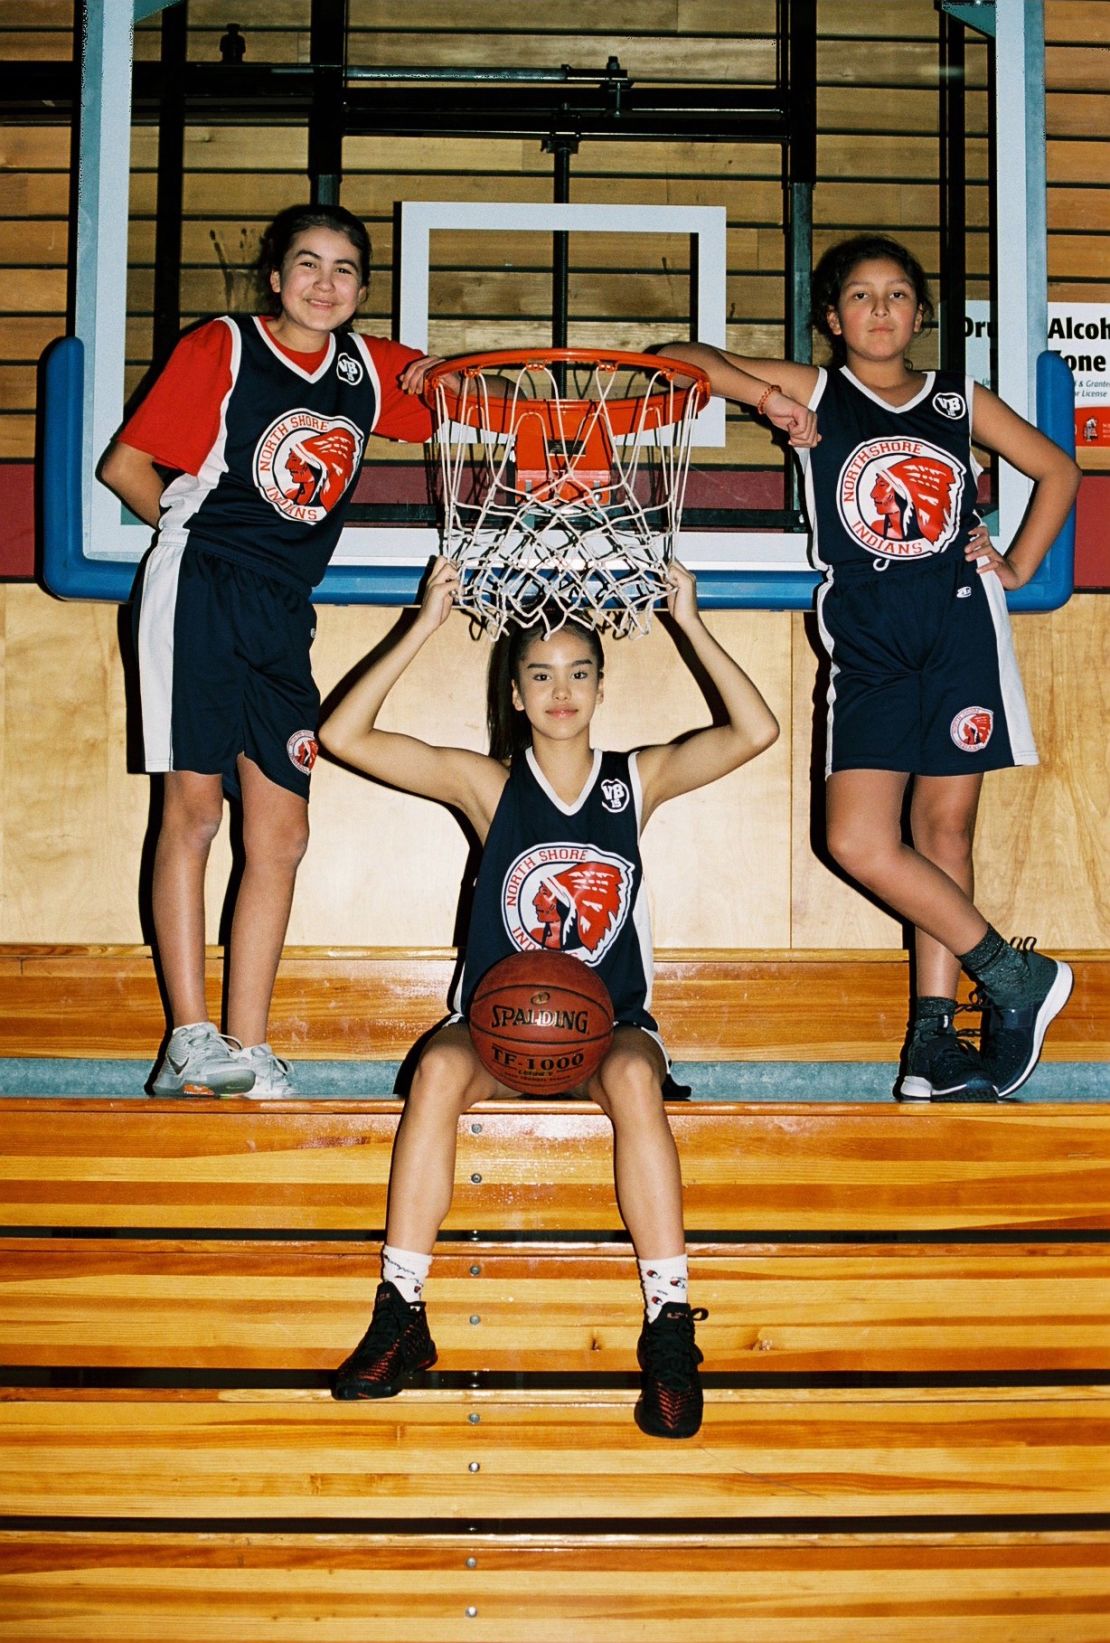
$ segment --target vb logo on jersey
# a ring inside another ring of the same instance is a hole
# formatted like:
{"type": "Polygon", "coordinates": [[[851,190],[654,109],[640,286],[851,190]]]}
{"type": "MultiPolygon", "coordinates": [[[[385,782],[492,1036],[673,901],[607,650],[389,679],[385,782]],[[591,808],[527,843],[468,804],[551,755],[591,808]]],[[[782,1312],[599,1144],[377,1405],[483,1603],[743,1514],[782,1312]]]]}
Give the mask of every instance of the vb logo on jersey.
{"type": "Polygon", "coordinates": [[[962,419],[966,414],[967,406],[963,395],[954,391],[948,392],[939,392],[933,396],[932,404],[938,413],[952,420],[962,419]]]}
{"type": "Polygon", "coordinates": [[[318,743],[314,733],[308,730],[301,730],[289,737],[286,746],[287,753],[293,766],[307,774],[311,772],[316,761],[318,753],[318,743]]]}
{"type": "Polygon", "coordinates": [[[955,745],[963,751],[972,753],[984,750],[993,733],[994,715],[992,710],[975,705],[964,709],[953,718],[950,727],[950,735],[955,745]]]}
{"type": "Polygon", "coordinates": [[[520,950],[544,949],[566,952],[590,965],[598,964],[624,925],[631,902],[635,869],[632,863],[615,854],[570,842],[552,843],[523,852],[511,865],[503,881],[501,899],[503,920],[511,941],[520,950]]]}
{"type": "Polygon", "coordinates": [[[349,385],[355,385],[362,380],[364,373],[361,363],[352,355],[340,354],[336,363],[336,372],[340,379],[349,385]]]}
{"type": "Polygon", "coordinates": [[[630,797],[628,786],[624,781],[618,778],[607,778],[601,782],[602,804],[606,811],[615,814],[621,813],[627,808],[630,797]]]}
{"type": "Polygon", "coordinates": [[[837,491],[838,512],[845,530],[868,551],[885,559],[914,559],[943,552],[957,532],[966,477],[966,468],[950,453],[921,440],[873,440],[857,446],[841,469],[837,491]]]}
{"type": "Polygon", "coordinates": [[[323,520],[343,496],[358,469],[364,442],[360,429],[344,418],[324,417],[304,408],[290,411],[271,424],[256,446],[253,465],[255,482],[259,491],[281,516],[311,526],[323,520]]]}

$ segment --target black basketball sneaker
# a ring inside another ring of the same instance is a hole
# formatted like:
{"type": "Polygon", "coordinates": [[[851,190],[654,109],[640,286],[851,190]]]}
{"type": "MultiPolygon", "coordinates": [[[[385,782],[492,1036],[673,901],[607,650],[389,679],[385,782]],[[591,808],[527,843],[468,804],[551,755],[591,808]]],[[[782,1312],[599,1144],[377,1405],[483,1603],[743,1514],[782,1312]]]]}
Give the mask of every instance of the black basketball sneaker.
{"type": "Polygon", "coordinates": [[[703,1396],[697,1369],[704,1356],[695,1344],[695,1323],[709,1316],[705,1308],[693,1309],[685,1303],[667,1303],[654,1321],[645,1322],[639,1339],[637,1355],[641,1371],[641,1395],[635,1410],[636,1423],[646,1435],[670,1438],[687,1438],[696,1434],[702,1422],[703,1396]]]}
{"type": "Polygon", "coordinates": [[[332,1398],[343,1401],[387,1398],[397,1395],[414,1373],[430,1368],[436,1361],[436,1347],[429,1333],[424,1302],[407,1302],[393,1284],[382,1280],[377,1289],[372,1320],[362,1340],[336,1372],[332,1387],[332,1398]]]}

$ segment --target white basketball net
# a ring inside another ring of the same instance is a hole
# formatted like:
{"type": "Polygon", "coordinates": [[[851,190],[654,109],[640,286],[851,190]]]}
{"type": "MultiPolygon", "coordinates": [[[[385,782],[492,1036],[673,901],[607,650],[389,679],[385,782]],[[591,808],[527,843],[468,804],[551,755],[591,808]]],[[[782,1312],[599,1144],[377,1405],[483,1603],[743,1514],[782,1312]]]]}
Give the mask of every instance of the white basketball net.
{"type": "Polygon", "coordinates": [[[640,356],[616,354],[562,362],[549,353],[536,360],[524,353],[448,361],[429,375],[435,397],[443,507],[442,552],[461,569],[458,604],[495,638],[511,622],[554,632],[569,615],[620,636],[648,631],[653,609],[662,598],[680,524],[693,419],[708,395],[708,383],[691,386],[692,368],[640,356]],[[447,372],[459,372],[462,388],[454,394],[440,380],[447,372]],[[564,372],[574,392],[559,381],[564,372]]]}

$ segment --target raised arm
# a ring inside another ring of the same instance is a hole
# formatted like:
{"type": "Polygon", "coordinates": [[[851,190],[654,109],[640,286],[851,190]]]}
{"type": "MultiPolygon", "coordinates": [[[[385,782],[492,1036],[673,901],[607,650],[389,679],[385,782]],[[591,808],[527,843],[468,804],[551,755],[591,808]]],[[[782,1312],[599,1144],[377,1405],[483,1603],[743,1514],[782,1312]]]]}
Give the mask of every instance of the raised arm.
{"type": "Polygon", "coordinates": [[[387,695],[429,639],[449,617],[458,583],[457,567],[440,557],[432,569],[417,619],[385,654],[372,663],[320,726],[319,737],[323,745],[338,758],[373,777],[408,792],[461,808],[483,840],[507,776],[503,766],[488,756],[464,749],[436,746],[413,737],[376,729],[376,719],[387,695]]]}
{"type": "Polygon", "coordinates": [[[774,425],[788,434],[791,445],[808,449],[818,442],[815,414],[807,408],[818,379],[816,368],[783,360],[766,360],[746,358],[700,342],[675,342],[658,346],[654,352],[699,366],[708,375],[712,391],[720,396],[754,408],[774,425]]]}
{"type": "Polygon", "coordinates": [[[720,696],[727,715],[727,724],[707,728],[670,744],[643,748],[638,759],[644,799],[644,823],[660,803],[719,779],[771,746],[779,735],[779,725],[756,686],[708,631],[697,607],[695,577],[677,562],[671,568],[668,601],[670,612],[720,696]]]}
{"type": "Polygon", "coordinates": [[[997,453],[1035,482],[1035,490],[1021,525],[1006,554],[998,552],[988,541],[968,544],[967,557],[978,561],[980,574],[992,570],[1007,589],[1019,588],[1030,580],[1062,528],[1075,499],[1082,475],[1076,463],[1061,449],[989,391],[976,384],[972,407],[973,439],[997,453]]]}

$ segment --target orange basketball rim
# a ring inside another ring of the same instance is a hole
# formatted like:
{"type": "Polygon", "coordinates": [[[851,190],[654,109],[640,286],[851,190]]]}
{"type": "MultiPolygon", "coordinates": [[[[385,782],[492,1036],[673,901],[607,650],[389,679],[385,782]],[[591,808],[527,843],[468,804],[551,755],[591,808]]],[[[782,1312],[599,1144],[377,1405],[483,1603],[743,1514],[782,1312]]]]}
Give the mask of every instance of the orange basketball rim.
{"type": "Polygon", "coordinates": [[[550,348],[477,353],[444,361],[427,374],[425,395],[437,415],[444,552],[462,570],[460,604],[496,635],[510,619],[556,625],[563,612],[621,632],[644,631],[663,593],[679,527],[693,420],[709,400],[709,380],[696,367],[661,356],[613,351],[550,348]]]}

